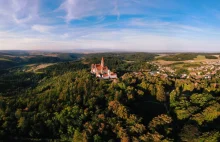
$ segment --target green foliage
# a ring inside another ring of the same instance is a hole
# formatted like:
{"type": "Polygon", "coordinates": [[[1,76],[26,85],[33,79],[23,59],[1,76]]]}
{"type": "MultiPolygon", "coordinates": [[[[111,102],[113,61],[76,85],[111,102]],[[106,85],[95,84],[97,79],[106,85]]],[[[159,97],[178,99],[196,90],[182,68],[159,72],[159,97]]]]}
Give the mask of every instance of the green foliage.
{"type": "Polygon", "coordinates": [[[181,120],[188,118],[192,115],[191,114],[188,110],[184,109],[178,109],[176,110],[175,111],[175,112],[177,116],[178,119],[181,120]]]}
{"type": "Polygon", "coordinates": [[[175,107],[178,103],[178,99],[177,101],[178,95],[178,94],[176,90],[174,90],[170,93],[169,97],[170,95],[170,107],[175,107]]]}
{"type": "Polygon", "coordinates": [[[168,126],[171,124],[172,120],[172,118],[164,114],[163,114],[159,116],[154,118],[153,119],[149,124],[149,126],[148,126],[151,131],[155,132],[157,129],[157,131],[161,131],[161,128],[166,134],[170,134],[172,129],[171,126],[168,126]]]}
{"type": "Polygon", "coordinates": [[[160,85],[157,85],[156,88],[157,92],[156,90],[156,99],[161,102],[165,102],[166,101],[166,97],[164,89],[164,87],[160,85]]]}
{"type": "Polygon", "coordinates": [[[204,142],[218,142],[220,139],[220,132],[213,131],[211,132],[206,132],[202,134],[203,135],[199,137],[199,141],[204,142]]]}
{"type": "Polygon", "coordinates": [[[191,103],[196,104],[194,105],[199,105],[201,107],[207,104],[208,101],[209,103],[209,101],[214,99],[214,97],[210,94],[192,94],[194,95],[190,96],[191,103]]]}
{"type": "Polygon", "coordinates": [[[192,92],[194,89],[194,83],[190,83],[192,82],[183,84],[183,91],[188,91],[192,92]]]}
{"type": "Polygon", "coordinates": [[[100,61],[101,57],[108,58],[112,57],[110,58],[120,59],[128,61],[146,61],[153,60],[157,55],[152,53],[148,53],[139,52],[135,53],[105,53],[89,54],[85,57],[89,59],[96,57],[94,58],[97,58],[97,61],[100,61]]]}
{"type": "Polygon", "coordinates": [[[181,131],[180,135],[181,141],[185,141],[198,142],[198,141],[201,142],[218,142],[220,138],[220,133],[215,131],[207,132],[203,132],[203,133],[199,131],[199,130],[196,126],[188,124],[186,125],[184,125],[183,129],[181,131]]]}
{"type": "Polygon", "coordinates": [[[220,115],[220,105],[219,103],[215,103],[217,104],[214,104],[211,106],[206,107],[201,113],[199,113],[195,114],[192,118],[192,120],[194,120],[200,125],[202,125],[205,121],[207,122],[211,122],[215,119],[217,119],[220,115]]]}
{"type": "Polygon", "coordinates": [[[160,57],[159,59],[165,60],[168,61],[181,61],[188,60],[192,60],[198,56],[198,54],[194,53],[196,54],[190,53],[191,54],[184,53],[180,53],[182,54],[167,55],[169,56],[160,57]]]}
{"type": "Polygon", "coordinates": [[[206,55],[206,57],[205,55],[206,59],[218,59],[218,57],[210,55],[206,55]]]}
{"type": "Polygon", "coordinates": [[[83,135],[77,130],[74,131],[73,142],[84,142],[83,135]]]}
{"type": "Polygon", "coordinates": [[[167,56],[164,56],[156,59],[160,59],[168,61],[179,61],[192,60],[196,59],[200,60],[201,59],[206,59],[204,58],[209,59],[219,59],[215,56],[212,55],[214,54],[208,53],[182,53],[178,54],[174,54],[172,55],[168,54],[167,56]]]}

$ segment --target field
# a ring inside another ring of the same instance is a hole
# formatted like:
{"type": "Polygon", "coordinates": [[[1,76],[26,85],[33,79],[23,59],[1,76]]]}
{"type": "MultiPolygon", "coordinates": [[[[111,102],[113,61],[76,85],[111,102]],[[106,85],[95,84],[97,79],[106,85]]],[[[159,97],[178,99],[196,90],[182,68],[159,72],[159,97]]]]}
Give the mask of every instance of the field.
{"type": "Polygon", "coordinates": [[[0,61],[7,61],[11,62],[11,60],[4,58],[0,58],[0,61]]]}
{"type": "MultiPolygon", "coordinates": [[[[190,60],[182,60],[182,61],[178,59],[179,60],[174,61],[176,60],[165,60],[170,58],[168,53],[165,57],[164,53],[163,55],[155,58],[156,60],[152,62],[157,63],[165,66],[170,65],[175,65],[175,67],[181,67],[184,65],[182,64],[187,64],[188,66],[192,65],[193,66],[197,64],[198,66],[201,62],[202,63],[209,61],[217,61],[220,59],[207,59],[205,55],[197,55],[196,58],[194,58],[190,60]]],[[[213,55],[214,57],[218,57],[218,55],[213,55]]],[[[170,55],[173,56],[175,55],[170,55]]]]}
{"type": "Polygon", "coordinates": [[[203,55],[199,55],[193,60],[206,60],[206,57],[203,55]]]}
{"type": "Polygon", "coordinates": [[[48,64],[41,64],[37,65],[33,64],[32,65],[28,65],[29,69],[25,72],[35,72],[41,69],[43,69],[50,66],[55,65],[52,63],[48,64]]]}

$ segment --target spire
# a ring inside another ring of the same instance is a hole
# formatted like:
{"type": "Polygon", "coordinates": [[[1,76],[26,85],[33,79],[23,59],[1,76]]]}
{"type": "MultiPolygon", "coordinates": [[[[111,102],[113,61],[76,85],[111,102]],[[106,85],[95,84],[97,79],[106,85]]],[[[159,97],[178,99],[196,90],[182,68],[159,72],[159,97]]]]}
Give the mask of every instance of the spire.
{"type": "Polygon", "coordinates": [[[104,58],[102,56],[101,62],[101,66],[104,67],[104,58]]]}

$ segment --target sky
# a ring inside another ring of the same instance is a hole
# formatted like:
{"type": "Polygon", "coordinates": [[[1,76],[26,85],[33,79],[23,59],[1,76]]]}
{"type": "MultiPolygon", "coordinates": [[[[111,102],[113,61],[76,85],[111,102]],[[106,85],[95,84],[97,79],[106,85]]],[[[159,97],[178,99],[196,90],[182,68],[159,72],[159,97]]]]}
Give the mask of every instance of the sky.
{"type": "Polygon", "coordinates": [[[46,50],[59,51],[64,50],[75,51],[80,49],[121,51],[168,52],[178,51],[181,52],[220,52],[220,4],[219,0],[0,0],[0,50],[46,50]]]}

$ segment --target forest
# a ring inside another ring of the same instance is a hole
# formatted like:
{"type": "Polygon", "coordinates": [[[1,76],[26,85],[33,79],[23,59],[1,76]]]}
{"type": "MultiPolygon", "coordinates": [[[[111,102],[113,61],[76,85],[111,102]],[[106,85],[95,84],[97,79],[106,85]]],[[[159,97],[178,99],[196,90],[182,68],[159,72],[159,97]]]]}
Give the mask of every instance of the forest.
{"type": "MultiPolygon", "coordinates": [[[[120,54],[112,53],[97,53],[99,54],[78,55],[68,59],[65,54],[66,61],[53,61],[57,64],[39,70],[38,72],[24,72],[22,66],[0,70],[0,141],[54,141],[95,142],[160,142],[186,141],[193,142],[218,142],[220,139],[220,79],[218,76],[219,72],[209,80],[203,78],[199,79],[191,78],[182,79],[177,77],[167,77],[153,76],[148,72],[157,70],[159,66],[149,63],[158,55],[149,53],[124,53],[120,54]],[[112,80],[104,80],[95,78],[90,72],[90,65],[93,63],[99,63],[102,56],[105,58],[105,63],[109,68],[117,73],[119,78],[112,80]]],[[[35,59],[27,61],[38,63],[35,59]]],[[[194,58],[194,55],[188,55],[188,58],[194,58]]],[[[168,58],[173,58],[173,54],[168,58]]],[[[185,57],[185,54],[180,57],[185,57]]]]}

